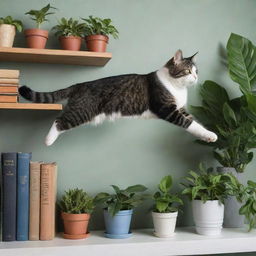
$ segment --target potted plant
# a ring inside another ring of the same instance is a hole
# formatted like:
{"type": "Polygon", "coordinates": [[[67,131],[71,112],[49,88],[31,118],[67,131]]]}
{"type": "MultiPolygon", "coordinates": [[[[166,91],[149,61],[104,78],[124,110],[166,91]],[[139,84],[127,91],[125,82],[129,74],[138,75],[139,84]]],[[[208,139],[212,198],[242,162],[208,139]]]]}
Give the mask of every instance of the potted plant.
{"type": "Polygon", "coordinates": [[[50,12],[51,9],[56,9],[49,4],[39,10],[31,10],[24,14],[29,15],[30,15],[31,19],[35,21],[36,23],[36,28],[28,29],[24,31],[27,43],[27,46],[30,48],[44,49],[45,48],[48,37],[48,32],[49,31],[40,29],[41,24],[46,21],[48,21],[46,17],[49,15],[54,14],[54,12],[50,12]]]}
{"type": "Polygon", "coordinates": [[[163,177],[158,186],[159,191],[154,194],[153,199],[155,202],[152,213],[154,228],[154,233],[157,237],[164,238],[173,236],[176,225],[176,222],[178,214],[178,205],[184,204],[178,195],[170,192],[172,185],[172,177],[170,176],[163,177]]]}
{"type": "Polygon", "coordinates": [[[182,192],[182,194],[187,195],[192,202],[192,207],[193,217],[195,224],[197,233],[203,235],[219,235],[221,232],[224,216],[224,199],[231,195],[236,196],[240,193],[241,189],[240,184],[236,178],[230,173],[225,173],[223,174],[213,171],[213,168],[209,168],[206,170],[204,166],[200,165],[199,170],[200,168],[199,174],[193,171],[189,171],[189,175],[185,179],[185,183],[181,183],[185,188],[182,192]]]}
{"type": "Polygon", "coordinates": [[[242,199],[244,199],[244,202],[240,209],[239,213],[242,215],[244,215],[249,224],[249,231],[251,231],[256,225],[256,182],[250,180],[247,182],[247,186],[245,186],[241,194],[242,199]]]}
{"type": "Polygon", "coordinates": [[[72,18],[71,18],[67,20],[66,18],[62,18],[59,22],[60,23],[51,29],[56,30],[56,31],[55,35],[59,37],[60,42],[62,49],[66,50],[70,50],[79,51],[81,47],[81,44],[84,31],[85,25],[84,23],[79,23],[79,21],[72,18]]]}
{"type": "Polygon", "coordinates": [[[14,40],[16,32],[16,30],[20,32],[23,30],[23,25],[21,21],[19,20],[15,20],[10,16],[6,16],[5,18],[1,17],[0,20],[0,47],[12,47],[13,45],[14,40]]]}
{"type": "Polygon", "coordinates": [[[114,194],[104,193],[99,193],[95,198],[95,203],[103,206],[104,210],[104,215],[105,225],[106,229],[105,236],[109,238],[129,238],[132,234],[130,231],[130,225],[133,212],[133,209],[143,202],[146,196],[140,193],[144,192],[147,188],[142,185],[138,185],[130,186],[125,189],[121,189],[117,186],[111,185],[115,192],[114,194]]]}
{"type": "MultiPolygon", "coordinates": [[[[200,92],[202,99],[202,106],[195,106],[191,107],[193,115],[207,127],[218,135],[218,139],[215,143],[210,143],[206,146],[212,146],[215,159],[223,166],[217,169],[221,172],[232,172],[243,184],[243,173],[246,167],[253,159],[253,153],[251,150],[256,147],[256,134],[255,130],[256,122],[256,98],[253,89],[254,79],[256,72],[256,66],[249,65],[256,62],[256,56],[249,53],[256,50],[256,47],[247,39],[235,34],[231,34],[227,46],[228,65],[230,78],[239,84],[242,95],[238,97],[231,99],[226,91],[223,87],[212,81],[206,81],[201,87],[200,92]]],[[[233,197],[228,197],[225,203],[225,208],[224,227],[241,227],[244,223],[244,217],[239,214],[239,209],[242,205],[233,197]]],[[[205,145],[205,143],[199,142],[205,145]]]]}
{"type": "Polygon", "coordinates": [[[81,189],[75,188],[77,189],[71,189],[66,191],[59,202],[59,206],[61,210],[61,215],[63,220],[64,226],[64,232],[63,237],[67,239],[80,239],[85,238],[89,236],[87,229],[91,213],[93,212],[94,206],[93,200],[86,192],[81,189]]]}
{"type": "Polygon", "coordinates": [[[88,51],[101,52],[105,52],[109,38],[108,36],[111,35],[116,39],[118,38],[118,33],[119,33],[115,27],[110,23],[112,23],[111,19],[102,19],[98,17],[89,16],[89,18],[87,19],[82,19],[84,20],[86,25],[85,30],[85,39],[88,51]]]}

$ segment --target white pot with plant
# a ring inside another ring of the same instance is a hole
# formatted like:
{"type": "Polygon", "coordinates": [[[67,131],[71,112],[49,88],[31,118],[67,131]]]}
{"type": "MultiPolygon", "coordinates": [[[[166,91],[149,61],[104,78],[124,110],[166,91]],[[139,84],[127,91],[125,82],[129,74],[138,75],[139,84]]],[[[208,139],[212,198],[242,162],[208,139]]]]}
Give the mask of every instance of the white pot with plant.
{"type": "Polygon", "coordinates": [[[70,50],[79,51],[81,47],[82,38],[84,33],[85,25],[84,23],[79,23],[79,21],[72,18],[68,19],[68,20],[65,18],[61,18],[61,19],[58,24],[51,29],[56,31],[54,35],[59,37],[59,38],[62,49],[66,50],[70,50]]]}
{"type": "Polygon", "coordinates": [[[21,32],[23,29],[23,25],[21,21],[19,20],[15,20],[10,16],[6,16],[5,18],[1,17],[0,20],[0,47],[12,47],[13,45],[14,39],[17,31],[21,32]]]}
{"type": "Polygon", "coordinates": [[[155,202],[153,208],[152,214],[154,227],[154,232],[155,236],[162,238],[172,237],[174,234],[178,212],[178,206],[183,203],[179,196],[170,192],[172,185],[172,176],[165,176],[160,182],[158,186],[159,190],[154,194],[153,199],[155,202]]]}
{"type": "Polygon", "coordinates": [[[202,235],[213,236],[220,235],[222,230],[224,215],[224,200],[229,196],[236,196],[240,193],[241,189],[241,185],[236,178],[236,177],[229,173],[221,174],[212,170],[214,169],[212,168],[207,169],[202,165],[199,166],[200,171],[197,173],[193,171],[189,171],[189,176],[185,177],[186,182],[181,184],[186,187],[181,194],[187,195],[192,202],[192,207],[193,217],[195,224],[197,233],[202,235]]]}

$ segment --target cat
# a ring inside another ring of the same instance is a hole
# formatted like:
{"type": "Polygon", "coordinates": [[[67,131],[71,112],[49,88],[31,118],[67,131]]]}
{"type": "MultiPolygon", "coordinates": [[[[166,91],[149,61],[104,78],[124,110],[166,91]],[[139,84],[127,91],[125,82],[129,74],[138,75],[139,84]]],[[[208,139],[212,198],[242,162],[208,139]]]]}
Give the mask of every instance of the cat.
{"type": "Polygon", "coordinates": [[[142,75],[138,74],[130,74],[108,77],[98,80],[75,84],[67,88],[51,92],[36,92],[25,86],[19,87],[19,93],[26,99],[38,103],[53,103],[64,99],[68,100],[64,109],[54,122],[45,140],[45,144],[49,146],[53,144],[60,134],[79,125],[92,123],[99,124],[106,119],[114,121],[116,118],[125,117],[159,118],[179,126],[185,129],[190,133],[207,142],[215,142],[218,136],[204,127],[193,119],[185,110],[187,99],[187,87],[191,86],[197,83],[198,79],[198,74],[197,67],[195,63],[196,54],[187,58],[183,58],[182,50],[178,50],[170,60],[161,68],[157,71],[142,75]]]}

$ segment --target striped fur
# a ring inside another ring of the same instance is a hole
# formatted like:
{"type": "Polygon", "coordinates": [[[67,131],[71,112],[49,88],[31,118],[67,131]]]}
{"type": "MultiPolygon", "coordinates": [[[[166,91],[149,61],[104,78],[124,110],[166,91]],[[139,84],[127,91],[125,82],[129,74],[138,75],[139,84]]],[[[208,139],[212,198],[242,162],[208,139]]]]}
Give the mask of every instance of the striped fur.
{"type": "MultiPolygon", "coordinates": [[[[159,70],[145,75],[131,74],[109,77],[97,80],[77,84],[70,87],[52,92],[36,92],[23,85],[19,90],[20,94],[26,99],[34,102],[49,103],[57,102],[64,99],[68,100],[67,104],[62,112],[56,119],[46,139],[46,144],[51,145],[62,132],[80,125],[92,123],[99,124],[105,119],[112,120],[122,117],[139,117],[143,118],[152,117],[161,119],[184,128],[200,137],[200,134],[189,128],[194,121],[192,117],[185,111],[185,107],[187,99],[187,87],[197,82],[197,69],[194,62],[194,56],[187,58],[182,58],[182,52],[178,51],[171,60],[167,62],[165,66],[159,70]]],[[[205,128],[202,138],[207,141],[214,140],[211,133],[211,139],[210,140],[205,128]]]]}

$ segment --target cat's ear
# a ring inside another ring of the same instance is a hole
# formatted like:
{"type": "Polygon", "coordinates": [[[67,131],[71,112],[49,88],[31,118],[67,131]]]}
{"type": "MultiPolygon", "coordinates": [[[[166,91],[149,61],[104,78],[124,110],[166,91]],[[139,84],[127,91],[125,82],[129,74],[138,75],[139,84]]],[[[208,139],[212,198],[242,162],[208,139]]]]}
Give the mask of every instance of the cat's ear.
{"type": "Polygon", "coordinates": [[[198,53],[197,51],[195,54],[188,58],[193,62],[196,62],[196,56],[198,53]]]}
{"type": "Polygon", "coordinates": [[[175,54],[173,58],[175,64],[179,64],[183,58],[183,55],[181,50],[179,49],[175,54]]]}

